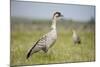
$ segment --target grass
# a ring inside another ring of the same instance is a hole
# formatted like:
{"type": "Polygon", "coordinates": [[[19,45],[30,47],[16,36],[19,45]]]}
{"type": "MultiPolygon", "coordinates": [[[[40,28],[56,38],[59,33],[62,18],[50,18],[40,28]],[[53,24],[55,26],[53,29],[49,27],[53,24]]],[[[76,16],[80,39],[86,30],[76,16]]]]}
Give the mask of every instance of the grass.
{"type": "Polygon", "coordinates": [[[11,31],[11,63],[10,61],[11,65],[11,66],[18,65],[29,65],[44,64],[59,63],[63,63],[76,62],[95,61],[95,40],[94,33],[93,31],[81,30],[83,31],[79,30],[78,32],[81,38],[82,42],[82,44],[78,44],[74,45],[72,41],[72,31],[70,30],[63,29],[62,26],[60,30],[58,30],[58,38],[56,42],[53,47],[49,49],[48,53],[44,53],[43,51],[38,52],[34,54],[28,59],[26,59],[26,56],[28,51],[33,45],[41,36],[47,32],[47,30],[43,29],[40,30],[39,28],[38,30],[34,29],[30,30],[30,29],[31,28],[27,29],[26,25],[24,28],[20,28],[17,26],[19,28],[12,28],[11,31]],[[25,30],[26,28],[27,30],[25,30]]]}

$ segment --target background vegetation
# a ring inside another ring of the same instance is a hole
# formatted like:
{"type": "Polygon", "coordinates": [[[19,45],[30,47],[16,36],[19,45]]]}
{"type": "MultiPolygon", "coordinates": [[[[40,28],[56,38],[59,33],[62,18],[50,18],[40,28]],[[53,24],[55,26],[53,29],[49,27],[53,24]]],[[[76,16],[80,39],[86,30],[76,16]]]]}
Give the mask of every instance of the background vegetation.
{"type": "Polygon", "coordinates": [[[31,20],[29,19],[13,17],[11,17],[11,51],[10,49],[11,53],[11,66],[16,65],[28,65],[43,64],[60,63],[77,62],[96,61],[95,60],[95,20],[93,18],[86,22],[71,20],[73,19],[64,19],[58,22],[57,25],[58,38],[56,42],[52,48],[50,48],[47,54],[42,51],[39,52],[34,54],[28,59],[26,59],[26,55],[28,51],[42,35],[46,33],[50,30],[51,20],[31,19],[31,20]],[[74,45],[72,39],[72,29],[75,29],[81,38],[82,42],[81,44],[74,45]]]}

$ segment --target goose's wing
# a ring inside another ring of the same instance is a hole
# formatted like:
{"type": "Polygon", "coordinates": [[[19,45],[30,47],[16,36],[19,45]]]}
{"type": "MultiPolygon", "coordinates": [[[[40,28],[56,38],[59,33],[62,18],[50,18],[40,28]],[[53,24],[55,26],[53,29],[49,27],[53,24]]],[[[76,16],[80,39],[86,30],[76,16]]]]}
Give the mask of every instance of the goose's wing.
{"type": "Polygon", "coordinates": [[[81,40],[79,36],[77,37],[77,41],[80,45],[81,41],[81,40]]]}
{"type": "Polygon", "coordinates": [[[74,43],[81,43],[80,37],[77,35],[72,37],[74,38],[73,39],[74,43]]]}
{"type": "Polygon", "coordinates": [[[39,52],[37,51],[43,50],[45,52],[49,51],[48,50],[48,48],[50,48],[56,40],[57,37],[56,32],[55,30],[52,30],[46,34],[36,42],[34,46],[30,49],[27,55],[27,58],[29,58],[31,54],[32,55],[34,53],[39,52]]]}
{"type": "Polygon", "coordinates": [[[35,44],[29,51],[27,55],[27,58],[29,58],[32,54],[37,52],[44,48],[45,46],[45,42],[47,38],[47,35],[44,35],[43,37],[38,40],[35,44]]]}

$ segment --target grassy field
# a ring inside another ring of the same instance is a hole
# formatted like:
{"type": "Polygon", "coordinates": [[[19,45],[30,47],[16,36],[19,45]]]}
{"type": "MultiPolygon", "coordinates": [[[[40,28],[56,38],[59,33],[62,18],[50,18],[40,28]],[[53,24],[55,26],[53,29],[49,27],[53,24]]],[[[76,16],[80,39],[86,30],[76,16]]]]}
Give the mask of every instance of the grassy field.
{"type": "MultiPolygon", "coordinates": [[[[80,26],[77,30],[81,38],[82,42],[81,44],[74,45],[72,41],[72,33],[71,29],[75,27],[77,28],[77,25],[70,25],[69,27],[65,27],[68,25],[62,24],[61,27],[59,23],[58,25],[58,29],[57,30],[58,34],[58,38],[56,42],[53,47],[49,49],[48,53],[44,53],[43,51],[38,52],[34,54],[28,59],[26,59],[26,55],[28,51],[39,38],[44,34],[49,31],[50,24],[47,23],[46,25],[42,23],[12,23],[11,21],[11,57],[10,55],[11,63],[10,61],[11,65],[11,66],[16,65],[28,65],[43,64],[60,63],[78,62],[93,61],[95,61],[95,40],[94,25],[80,24],[81,25],[77,24],[80,26]],[[88,26],[83,26],[86,25],[88,26]]],[[[72,22],[71,24],[73,24],[72,22]]]]}

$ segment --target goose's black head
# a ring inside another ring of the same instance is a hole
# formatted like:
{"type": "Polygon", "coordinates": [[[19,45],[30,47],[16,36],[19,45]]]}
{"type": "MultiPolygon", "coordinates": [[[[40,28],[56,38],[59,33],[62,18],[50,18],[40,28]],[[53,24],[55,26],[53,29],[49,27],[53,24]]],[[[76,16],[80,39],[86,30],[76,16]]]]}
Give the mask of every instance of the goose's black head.
{"type": "Polygon", "coordinates": [[[53,16],[54,17],[62,17],[63,15],[59,12],[55,12],[53,16]]]}

